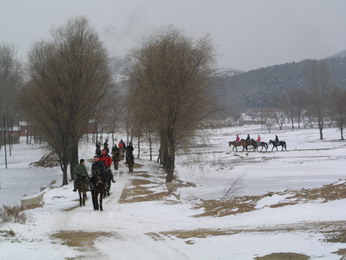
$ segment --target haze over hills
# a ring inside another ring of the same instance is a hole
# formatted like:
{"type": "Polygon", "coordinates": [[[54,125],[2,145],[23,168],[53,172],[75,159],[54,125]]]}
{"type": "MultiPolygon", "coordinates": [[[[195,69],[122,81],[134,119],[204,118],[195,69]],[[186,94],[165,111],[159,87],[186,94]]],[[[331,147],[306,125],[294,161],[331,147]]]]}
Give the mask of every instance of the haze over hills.
{"type": "MultiPolygon", "coordinates": [[[[216,76],[213,81],[213,85],[219,96],[221,101],[226,104],[235,103],[243,108],[258,108],[268,106],[284,92],[293,89],[306,88],[307,85],[305,73],[309,60],[302,60],[304,61],[281,64],[258,69],[236,75],[223,73],[216,76]]],[[[327,64],[330,72],[332,83],[336,86],[346,88],[346,50],[322,60],[324,60],[327,64]]]]}

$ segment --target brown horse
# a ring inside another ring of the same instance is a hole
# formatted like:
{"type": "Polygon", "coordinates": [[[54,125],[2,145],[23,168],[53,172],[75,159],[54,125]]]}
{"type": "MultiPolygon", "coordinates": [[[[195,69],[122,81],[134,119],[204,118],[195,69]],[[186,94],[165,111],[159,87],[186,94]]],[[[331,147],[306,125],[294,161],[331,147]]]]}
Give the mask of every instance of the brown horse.
{"type": "Polygon", "coordinates": [[[98,210],[103,211],[102,201],[105,190],[105,181],[101,175],[99,169],[95,169],[93,172],[93,175],[91,179],[92,187],[92,191],[91,189],[92,195],[92,199],[94,210],[98,210]]]}
{"type": "Polygon", "coordinates": [[[88,177],[79,177],[78,184],[77,183],[77,188],[79,195],[80,207],[85,206],[85,201],[87,197],[86,192],[88,189],[88,177]]]}
{"type": "Polygon", "coordinates": [[[234,141],[230,141],[229,143],[229,147],[232,147],[232,151],[236,150],[237,152],[237,147],[242,145],[238,142],[234,141]]]}
{"type": "Polygon", "coordinates": [[[242,139],[238,142],[234,141],[230,141],[229,144],[230,147],[233,146],[232,151],[236,150],[237,152],[237,147],[241,146],[243,147],[242,151],[246,150],[247,152],[247,147],[248,145],[246,141],[247,140],[242,139]]]}

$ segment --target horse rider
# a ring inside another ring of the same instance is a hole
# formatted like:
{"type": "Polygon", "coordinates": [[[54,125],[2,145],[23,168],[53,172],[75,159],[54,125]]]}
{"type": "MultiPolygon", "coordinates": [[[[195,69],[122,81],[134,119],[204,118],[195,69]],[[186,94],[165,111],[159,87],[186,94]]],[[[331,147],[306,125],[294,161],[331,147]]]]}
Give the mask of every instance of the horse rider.
{"type": "Polygon", "coordinates": [[[86,178],[88,183],[89,183],[89,178],[87,170],[84,159],[80,159],[80,163],[76,165],[73,172],[74,176],[74,187],[73,191],[76,192],[77,188],[78,185],[81,179],[82,178],[86,178]]]}
{"type": "Polygon", "coordinates": [[[248,133],[247,136],[246,140],[247,142],[250,141],[250,135],[248,133]]]}
{"type": "Polygon", "coordinates": [[[128,146],[125,148],[126,154],[126,161],[125,163],[129,162],[128,161],[128,157],[133,154],[134,149],[132,145],[132,142],[130,142],[128,146]]]}
{"type": "Polygon", "coordinates": [[[261,141],[261,138],[259,134],[258,137],[256,141],[258,145],[261,141]]]}
{"type": "Polygon", "coordinates": [[[104,149],[106,149],[108,155],[109,152],[108,143],[108,137],[104,143],[104,149]]]}
{"type": "Polygon", "coordinates": [[[112,182],[115,183],[115,181],[113,177],[113,175],[111,171],[112,159],[109,154],[108,154],[106,149],[103,149],[100,158],[99,156],[99,161],[103,162],[105,169],[105,176],[107,181],[108,179],[108,175],[110,179],[111,177],[112,182]]]}
{"type": "Polygon", "coordinates": [[[125,145],[126,146],[123,140],[121,139],[118,145],[119,147],[119,149],[125,149],[125,145]]]}
{"type": "Polygon", "coordinates": [[[95,175],[95,170],[99,170],[101,176],[104,182],[106,181],[105,172],[105,170],[104,165],[102,161],[100,161],[98,156],[94,156],[94,161],[91,167],[92,175],[90,185],[91,190],[93,189],[92,184],[93,184],[93,180],[96,176],[95,175]]]}
{"type": "Polygon", "coordinates": [[[96,144],[96,149],[95,154],[98,156],[102,155],[101,154],[101,143],[97,140],[96,139],[96,143],[95,146],[96,144]]]}
{"type": "Polygon", "coordinates": [[[279,140],[277,135],[275,135],[275,137],[274,142],[279,143],[279,140]]]}
{"type": "Polygon", "coordinates": [[[238,134],[236,136],[236,140],[235,140],[238,145],[240,141],[240,138],[238,134]]]}
{"type": "Polygon", "coordinates": [[[114,144],[114,146],[112,148],[112,155],[115,155],[119,153],[120,151],[120,150],[117,145],[118,144],[114,144]]]}

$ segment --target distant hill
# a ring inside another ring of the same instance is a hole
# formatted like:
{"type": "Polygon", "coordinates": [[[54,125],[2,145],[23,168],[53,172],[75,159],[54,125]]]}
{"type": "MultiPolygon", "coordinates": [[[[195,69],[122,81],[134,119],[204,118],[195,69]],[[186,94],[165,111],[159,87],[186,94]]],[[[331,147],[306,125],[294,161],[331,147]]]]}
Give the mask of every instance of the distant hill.
{"type": "MultiPolygon", "coordinates": [[[[212,91],[211,95],[215,97],[220,104],[227,107],[232,111],[247,108],[258,108],[268,106],[286,91],[294,89],[307,88],[305,73],[307,63],[312,60],[304,60],[299,62],[295,62],[272,66],[246,72],[234,69],[223,68],[219,68],[215,70],[211,81],[212,91]]],[[[328,65],[331,75],[331,79],[336,86],[346,87],[346,50],[324,59],[328,65]]],[[[124,70],[126,66],[125,59],[118,57],[114,57],[109,60],[113,74],[113,77],[117,83],[119,92],[125,95],[127,88],[126,83],[127,79],[124,75],[124,70]]]]}
{"type": "MultiPolygon", "coordinates": [[[[309,60],[302,60],[304,61],[282,64],[258,69],[236,75],[217,75],[213,80],[213,86],[222,103],[228,104],[236,102],[236,106],[244,108],[258,108],[267,106],[284,92],[293,89],[306,88],[307,86],[305,74],[306,67],[309,60]]],[[[331,75],[332,82],[337,86],[344,87],[346,88],[346,57],[342,57],[342,52],[326,59],[325,60],[328,65],[331,75]]]]}
{"type": "Polygon", "coordinates": [[[345,58],[346,56],[346,50],[344,50],[336,54],[329,57],[327,58],[345,58]]]}

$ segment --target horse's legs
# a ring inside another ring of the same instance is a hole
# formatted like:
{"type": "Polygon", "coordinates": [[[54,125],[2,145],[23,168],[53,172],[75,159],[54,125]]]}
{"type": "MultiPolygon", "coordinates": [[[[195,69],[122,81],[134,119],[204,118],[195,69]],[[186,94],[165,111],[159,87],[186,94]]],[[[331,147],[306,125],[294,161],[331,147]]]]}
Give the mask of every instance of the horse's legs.
{"type": "Polygon", "coordinates": [[[80,207],[82,207],[82,194],[80,190],[78,190],[79,193],[79,197],[80,207]]]}
{"type": "Polygon", "coordinates": [[[103,196],[101,192],[100,195],[100,211],[103,211],[103,207],[102,204],[103,196]]]}
{"type": "Polygon", "coordinates": [[[97,195],[96,191],[92,191],[92,199],[94,210],[98,210],[98,204],[97,195]]]}
{"type": "Polygon", "coordinates": [[[85,206],[86,196],[87,198],[86,192],[85,190],[83,193],[83,206],[85,206]]]}

